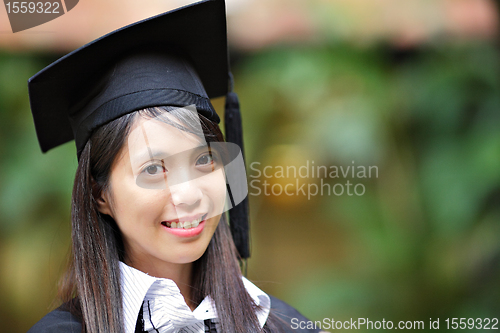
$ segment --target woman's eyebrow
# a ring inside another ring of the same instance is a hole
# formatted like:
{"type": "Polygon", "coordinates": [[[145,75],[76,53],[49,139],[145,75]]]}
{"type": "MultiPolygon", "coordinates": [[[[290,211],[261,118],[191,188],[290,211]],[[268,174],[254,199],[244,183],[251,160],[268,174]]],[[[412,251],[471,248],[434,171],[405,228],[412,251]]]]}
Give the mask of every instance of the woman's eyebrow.
{"type": "Polygon", "coordinates": [[[198,153],[200,151],[206,151],[210,150],[210,146],[205,143],[203,144],[201,144],[192,148],[181,151],[174,154],[171,154],[165,157],[166,158],[182,156],[184,155],[187,156],[198,153]]]}
{"type": "Polygon", "coordinates": [[[154,150],[149,147],[145,147],[148,149],[141,149],[141,152],[133,154],[131,157],[135,160],[143,160],[162,159],[167,158],[173,155],[161,150],[154,150]]]}
{"type": "Polygon", "coordinates": [[[192,150],[208,149],[210,148],[209,144],[207,143],[203,143],[205,144],[201,144],[198,146],[193,148],[192,150]]]}
{"type": "Polygon", "coordinates": [[[210,149],[209,145],[205,144],[201,144],[195,147],[173,154],[160,149],[156,149],[149,147],[144,147],[147,149],[141,149],[141,152],[133,155],[134,161],[135,159],[142,160],[163,159],[167,159],[174,156],[179,156],[185,154],[189,154],[195,151],[204,150],[208,150],[210,149]]]}

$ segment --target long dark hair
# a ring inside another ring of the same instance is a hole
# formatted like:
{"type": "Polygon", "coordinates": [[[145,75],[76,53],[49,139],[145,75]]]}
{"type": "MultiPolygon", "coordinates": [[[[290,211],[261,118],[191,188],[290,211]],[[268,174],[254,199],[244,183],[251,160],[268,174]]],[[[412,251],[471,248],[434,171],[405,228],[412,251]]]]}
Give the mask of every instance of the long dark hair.
{"type": "MultiPolygon", "coordinates": [[[[123,260],[125,254],[121,234],[115,221],[110,216],[99,213],[96,200],[102,192],[108,189],[111,166],[124,145],[132,124],[137,116],[154,117],[163,112],[168,112],[185,124],[186,113],[172,107],[149,108],[128,114],[100,127],[94,132],[81,153],[75,179],[72,201],[72,254],[68,270],[61,284],[59,294],[72,313],[82,320],[82,332],[93,332],[119,333],[123,332],[122,303],[120,285],[119,260],[123,260]]],[[[224,213],[204,255],[193,264],[192,287],[191,297],[194,304],[199,304],[207,295],[211,296],[215,303],[222,332],[262,332],[255,313],[257,308],[243,285],[237,253],[224,213]]],[[[224,141],[218,125],[199,115],[206,142],[224,141]]],[[[270,317],[266,326],[267,332],[273,321],[270,317]]]]}

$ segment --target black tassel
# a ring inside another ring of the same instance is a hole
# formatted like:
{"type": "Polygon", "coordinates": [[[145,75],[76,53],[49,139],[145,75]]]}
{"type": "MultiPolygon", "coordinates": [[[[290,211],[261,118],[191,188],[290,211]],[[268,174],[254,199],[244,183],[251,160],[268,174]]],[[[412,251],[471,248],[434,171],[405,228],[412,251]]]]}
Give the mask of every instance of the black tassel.
{"type": "MultiPolygon", "coordinates": [[[[250,257],[249,238],[249,218],[248,195],[244,200],[234,207],[229,210],[230,228],[234,242],[241,258],[245,259],[250,257]]],[[[226,96],[225,117],[226,141],[237,144],[240,148],[244,160],[244,152],[242,126],[238,97],[235,92],[230,92],[226,96]]]]}

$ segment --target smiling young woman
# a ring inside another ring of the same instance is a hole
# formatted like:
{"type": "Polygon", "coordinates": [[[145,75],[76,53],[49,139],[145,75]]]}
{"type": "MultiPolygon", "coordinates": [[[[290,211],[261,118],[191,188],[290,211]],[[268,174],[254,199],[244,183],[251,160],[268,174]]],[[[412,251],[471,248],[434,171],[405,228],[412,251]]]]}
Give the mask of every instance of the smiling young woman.
{"type": "MultiPolygon", "coordinates": [[[[119,228],[124,247],[124,262],[133,267],[152,276],[169,278],[176,282],[188,304],[192,303],[190,296],[192,264],[202,256],[213,236],[223,212],[226,194],[226,183],[220,159],[211,157],[217,153],[210,153],[202,131],[198,133],[191,129],[182,130],[162,121],[160,117],[144,116],[146,110],[137,112],[131,124],[126,144],[120,150],[111,166],[109,181],[99,195],[97,201],[99,212],[113,218],[119,228]],[[149,151],[157,152],[150,156],[149,151]]],[[[165,112],[162,116],[171,121],[189,116],[190,110],[181,108],[168,111],[158,108],[154,111],[165,112]]],[[[189,123],[183,118],[182,123],[189,123]]]]}
{"type": "MultiPolygon", "coordinates": [[[[110,216],[115,220],[121,232],[127,263],[154,276],[173,276],[174,272],[187,272],[185,277],[173,280],[187,285],[191,264],[201,257],[213,236],[223,212],[226,195],[226,184],[223,168],[219,167],[221,161],[213,159],[203,137],[179,129],[156,118],[148,119],[140,116],[135,118],[126,145],[121,150],[111,167],[109,185],[97,200],[100,212],[110,216]],[[149,156],[149,150],[158,152],[149,156]],[[146,136],[148,145],[143,141],[146,136]]],[[[184,109],[177,109],[177,114],[191,111],[184,109]]],[[[173,112],[164,114],[168,118],[172,118],[173,112]]]]}
{"type": "MultiPolygon", "coordinates": [[[[74,267],[63,291],[64,299],[68,305],[77,305],[71,298],[74,292],[93,301],[87,310],[90,316],[122,307],[125,312],[132,312],[130,316],[116,315],[116,326],[124,325],[126,332],[134,332],[137,328],[138,312],[143,309],[146,319],[141,325],[147,327],[152,321],[158,304],[175,301],[148,293],[150,289],[168,280],[173,281],[167,294],[173,293],[178,307],[177,314],[196,309],[209,294],[215,305],[215,310],[209,307],[210,312],[227,313],[231,306],[231,312],[241,314],[219,323],[222,332],[230,331],[257,332],[260,326],[255,313],[263,293],[248,294],[238,268],[237,255],[225,217],[222,213],[226,190],[223,168],[212,166],[199,166],[208,152],[201,143],[222,139],[221,131],[209,132],[210,128],[219,128],[200,115],[201,123],[205,129],[200,139],[190,128],[181,130],[161,120],[175,118],[187,128],[191,111],[186,108],[161,107],[133,112],[100,127],[87,143],[80,157],[73,203],[73,237],[74,267]],[[167,222],[187,224],[186,218],[200,215],[204,219],[195,227],[174,228],[166,226],[167,222]],[[118,271],[126,278],[113,293],[95,293],[99,286],[119,286],[116,276],[118,271]],[[147,149],[164,152],[152,159],[148,158],[147,149]],[[139,138],[145,133],[148,142],[147,146],[142,145],[139,138]],[[160,112],[169,115],[162,119],[156,116],[160,112]],[[137,284],[149,284],[148,288],[137,288],[137,284]],[[121,293],[123,300],[112,296],[121,293]],[[105,249],[98,257],[93,254],[105,249]],[[152,164],[157,170],[147,170],[152,164]],[[97,218],[88,218],[89,212],[97,218]],[[150,277],[159,278],[151,283],[150,277]],[[185,182],[177,178],[185,176],[185,182]],[[89,202],[89,196],[96,199],[89,202]]],[[[155,327],[170,326],[172,320],[161,319],[153,322],[155,327]]],[[[99,325],[112,331],[105,317],[99,325]]],[[[82,306],[82,314],[85,319],[85,310],[82,306]]],[[[78,316],[77,308],[71,311],[78,316]]],[[[179,319],[179,325],[185,324],[179,319]]]]}
{"type": "MultiPolygon", "coordinates": [[[[72,200],[72,259],[60,289],[63,305],[40,320],[29,332],[163,332],[316,332],[316,330],[291,330],[291,320],[307,321],[295,309],[268,295],[242,276],[239,259],[248,258],[245,196],[246,182],[240,139],[238,145],[225,142],[218,125],[219,118],[208,98],[228,94],[226,116],[239,116],[235,94],[228,91],[229,82],[224,0],[206,0],[123,28],[101,38],[67,55],[38,73],[29,80],[30,101],[40,144],[44,152],[72,139],[76,141],[78,161],[72,200]]],[[[241,133],[238,122],[231,118],[225,122],[236,126],[225,131],[228,138],[241,133]]]]}

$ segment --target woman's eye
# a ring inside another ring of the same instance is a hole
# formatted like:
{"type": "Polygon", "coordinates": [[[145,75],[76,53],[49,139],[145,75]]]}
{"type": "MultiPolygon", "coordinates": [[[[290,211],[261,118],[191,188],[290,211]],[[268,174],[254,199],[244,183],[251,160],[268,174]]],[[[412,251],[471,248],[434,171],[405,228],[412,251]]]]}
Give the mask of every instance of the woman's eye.
{"type": "Polygon", "coordinates": [[[206,154],[198,158],[198,160],[196,162],[197,165],[205,165],[212,164],[214,162],[212,156],[210,154],[206,154]]]}
{"type": "Polygon", "coordinates": [[[143,171],[149,175],[156,175],[163,172],[164,170],[162,166],[160,165],[150,165],[143,171]]]}

